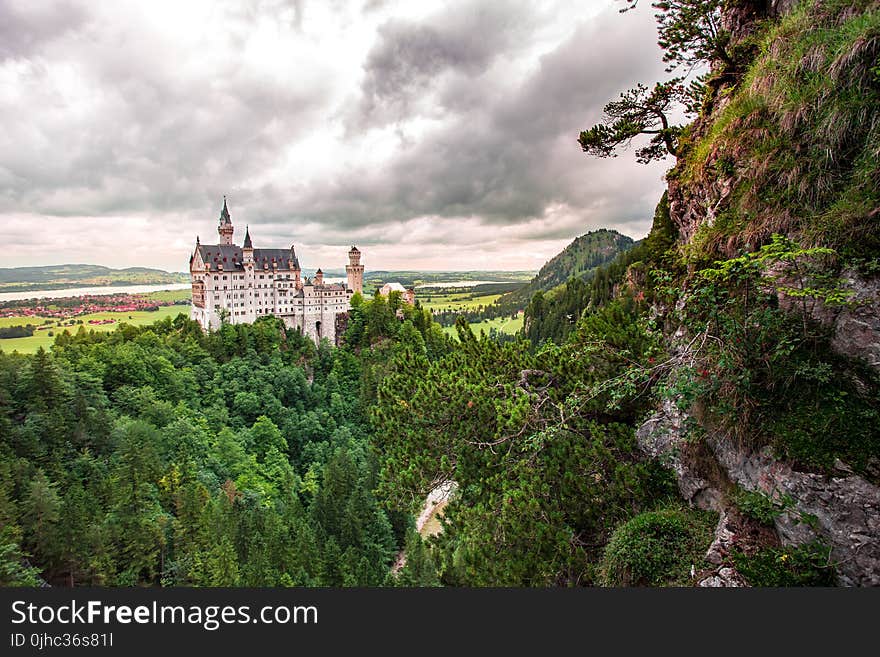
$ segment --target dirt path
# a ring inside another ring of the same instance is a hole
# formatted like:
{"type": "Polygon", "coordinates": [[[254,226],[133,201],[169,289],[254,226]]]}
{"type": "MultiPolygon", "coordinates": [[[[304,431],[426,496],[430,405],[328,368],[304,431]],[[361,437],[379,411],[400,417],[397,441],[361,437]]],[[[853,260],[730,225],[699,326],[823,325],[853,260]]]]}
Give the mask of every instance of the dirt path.
{"type": "MultiPolygon", "coordinates": [[[[435,535],[443,529],[436,520],[448,502],[451,495],[456,488],[456,483],[450,481],[439,485],[427,495],[423,508],[416,520],[416,530],[424,537],[435,535]]],[[[405,550],[400,550],[391,571],[395,574],[406,564],[405,550]]]]}

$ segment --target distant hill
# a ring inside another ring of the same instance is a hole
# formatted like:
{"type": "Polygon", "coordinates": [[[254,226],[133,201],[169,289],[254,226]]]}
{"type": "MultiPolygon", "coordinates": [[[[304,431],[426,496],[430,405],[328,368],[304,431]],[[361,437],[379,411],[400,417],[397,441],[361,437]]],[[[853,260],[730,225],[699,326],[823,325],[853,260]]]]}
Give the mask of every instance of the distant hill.
{"type": "Polygon", "coordinates": [[[502,297],[498,302],[526,304],[536,291],[547,291],[563,284],[572,278],[588,279],[597,268],[613,260],[617,255],[630,249],[636,244],[632,239],[613,230],[602,229],[589,232],[577,238],[562,251],[547,262],[527,285],[502,297]]]}
{"type": "Polygon", "coordinates": [[[162,270],[140,267],[117,269],[96,265],[78,264],[65,264],[46,266],[32,267],[0,268],[0,291],[6,292],[25,291],[37,289],[56,289],[74,286],[101,286],[145,284],[184,283],[189,282],[189,275],[179,272],[172,273],[162,270]]]}

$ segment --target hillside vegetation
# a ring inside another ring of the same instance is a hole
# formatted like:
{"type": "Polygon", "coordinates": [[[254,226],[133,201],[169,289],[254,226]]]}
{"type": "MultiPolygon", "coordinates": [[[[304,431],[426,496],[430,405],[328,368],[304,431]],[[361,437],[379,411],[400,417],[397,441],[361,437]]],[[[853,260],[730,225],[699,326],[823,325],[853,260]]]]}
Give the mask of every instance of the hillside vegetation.
{"type": "Polygon", "coordinates": [[[0,291],[4,292],[25,291],[39,289],[57,289],[65,287],[140,284],[185,283],[189,282],[189,276],[182,273],[170,273],[162,270],[138,267],[115,269],[97,265],[68,264],[36,267],[0,268],[0,291]]]}
{"type": "Polygon", "coordinates": [[[498,303],[508,305],[517,303],[524,306],[537,291],[546,292],[574,278],[586,281],[590,278],[597,268],[612,261],[619,254],[633,247],[634,243],[632,239],[613,230],[601,229],[592,231],[578,237],[561,252],[545,263],[527,285],[503,297],[498,303]]]}
{"type": "MultiPolygon", "coordinates": [[[[665,34],[670,62],[688,63],[681,43],[701,42],[712,72],[696,86],[702,110],[691,126],[675,127],[640,157],[678,155],[648,239],[604,268],[602,285],[569,283],[552,297],[562,302],[548,312],[547,295],[533,295],[527,317],[536,345],[477,340],[460,324],[461,347],[438,362],[413,357],[381,383],[374,421],[381,458],[380,491],[400,505],[451,478],[460,490],[446,510],[446,530],[433,542],[443,582],[468,585],[626,584],[781,585],[880,584],[880,536],[873,520],[880,511],[880,409],[877,217],[880,161],[875,131],[880,127],[878,2],[806,1],[781,16],[763,1],[661,3],[670,18],[665,34]],[[688,520],[676,497],[713,515],[688,520]]],[[[636,104],[632,116],[587,132],[585,145],[626,143],[638,133],[636,104]]]]}

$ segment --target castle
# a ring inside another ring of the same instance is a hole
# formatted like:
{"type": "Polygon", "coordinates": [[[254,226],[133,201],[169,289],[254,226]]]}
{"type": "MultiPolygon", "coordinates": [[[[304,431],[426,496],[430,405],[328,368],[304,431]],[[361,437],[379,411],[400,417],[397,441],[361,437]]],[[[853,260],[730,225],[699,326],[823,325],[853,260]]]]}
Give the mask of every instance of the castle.
{"type": "Polygon", "coordinates": [[[360,263],[360,251],[353,245],[349,252],[349,263],[346,267],[347,284],[325,283],[322,270],[318,269],[313,279],[303,278],[294,247],[262,249],[254,248],[247,228],[242,247],[233,243],[234,227],[224,198],[218,229],[221,243],[214,245],[201,244],[197,236],[195,249],[190,259],[192,290],[191,318],[207,330],[219,328],[224,321],[232,324],[251,323],[261,316],[273,315],[281,319],[287,327],[298,329],[316,342],[324,338],[335,344],[344,329],[351,298],[355,292],[362,292],[364,268],[360,263]]]}

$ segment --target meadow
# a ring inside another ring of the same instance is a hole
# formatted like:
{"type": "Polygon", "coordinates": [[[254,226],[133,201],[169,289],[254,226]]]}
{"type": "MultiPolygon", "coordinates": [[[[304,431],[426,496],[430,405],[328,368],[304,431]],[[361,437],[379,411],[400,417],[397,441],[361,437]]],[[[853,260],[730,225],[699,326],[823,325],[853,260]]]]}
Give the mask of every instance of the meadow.
{"type": "MultiPolygon", "coordinates": [[[[180,305],[163,306],[155,311],[103,312],[84,315],[71,319],[53,320],[48,329],[37,331],[33,336],[0,340],[0,350],[10,353],[15,350],[21,353],[34,353],[41,347],[48,349],[54,342],[55,336],[64,330],[74,333],[79,330],[79,326],[84,326],[86,330],[105,331],[115,330],[122,322],[137,326],[149,324],[167,317],[176,317],[180,312],[188,316],[189,307],[180,305]],[[89,324],[89,320],[102,321],[108,319],[116,320],[110,324],[89,324]],[[82,319],[82,324],[77,323],[82,319]]],[[[47,318],[40,317],[17,316],[0,318],[0,327],[31,324],[41,327],[47,318]]],[[[182,291],[188,295],[189,291],[182,291]]]]}
{"type": "Polygon", "coordinates": [[[433,311],[475,310],[480,306],[488,306],[503,295],[500,294],[476,295],[472,292],[454,292],[450,293],[441,291],[433,292],[418,290],[416,297],[423,308],[433,311]]]}
{"type": "MultiPolygon", "coordinates": [[[[520,315],[514,319],[507,317],[501,317],[470,323],[469,326],[476,336],[479,336],[481,331],[488,333],[493,328],[503,333],[514,334],[521,330],[523,323],[523,316],[520,315]]],[[[453,337],[457,337],[455,326],[443,327],[444,332],[453,337]]]]}

